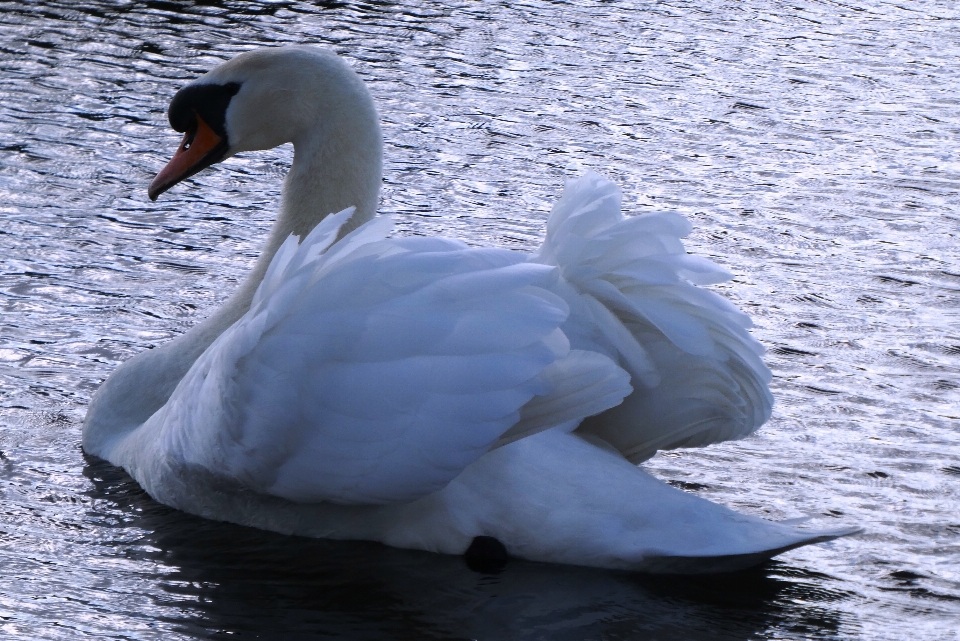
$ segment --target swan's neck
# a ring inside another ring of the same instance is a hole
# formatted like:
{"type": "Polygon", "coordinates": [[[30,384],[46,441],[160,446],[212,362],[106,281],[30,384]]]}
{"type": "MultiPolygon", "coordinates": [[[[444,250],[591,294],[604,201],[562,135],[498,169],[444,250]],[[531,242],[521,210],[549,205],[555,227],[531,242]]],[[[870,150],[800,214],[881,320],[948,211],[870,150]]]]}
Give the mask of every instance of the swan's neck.
{"type": "Polygon", "coordinates": [[[378,203],[382,172],[382,139],[377,112],[365,88],[360,95],[353,95],[321,105],[322,112],[315,115],[311,125],[293,139],[294,159],[283,186],[280,213],[271,230],[260,257],[246,280],[229,300],[211,317],[182,338],[185,359],[192,363],[214,339],[248,310],[253,297],[275,253],[291,233],[303,239],[325,216],[353,206],[357,211],[342,231],[342,235],[374,217],[378,203]]]}
{"type": "Polygon", "coordinates": [[[156,349],[149,350],[124,363],[99,389],[88,410],[84,432],[84,447],[90,453],[106,457],[103,451],[107,441],[140,425],[164,404],[193,363],[219,336],[248,310],[253,296],[278,248],[291,233],[303,237],[326,216],[352,206],[356,207],[356,213],[341,232],[340,236],[375,216],[382,176],[382,140],[377,114],[371,98],[361,86],[362,93],[349,92],[340,99],[319,104],[311,127],[294,137],[294,161],[284,183],[281,209],[260,256],[249,276],[229,299],[211,316],[184,335],[156,349]]]}
{"type": "MultiPolygon", "coordinates": [[[[322,124],[294,141],[294,161],[284,182],[280,213],[271,230],[262,252],[250,275],[233,296],[208,320],[214,333],[210,342],[248,310],[253,296],[279,246],[292,234],[302,238],[328,215],[353,206],[357,211],[341,231],[341,236],[374,217],[378,203],[382,173],[382,140],[378,120],[371,101],[367,116],[359,119],[356,112],[335,120],[325,113],[322,124]]],[[[207,346],[197,345],[196,359],[207,346]]]]}

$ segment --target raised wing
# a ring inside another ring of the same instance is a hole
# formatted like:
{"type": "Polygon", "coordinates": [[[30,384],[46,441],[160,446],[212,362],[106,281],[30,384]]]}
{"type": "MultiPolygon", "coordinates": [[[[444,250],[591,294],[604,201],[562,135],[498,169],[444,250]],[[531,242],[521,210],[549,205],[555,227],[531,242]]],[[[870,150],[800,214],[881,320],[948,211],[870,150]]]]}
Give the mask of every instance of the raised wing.
{"type": "Polygon", "coordinates": [[[764,349],[748,332],[751,320],[718,294],[695,286],[727,281],[731,275],[709,261],[686,254],[681,239],[692,230],[684,217],[670,213],[652,213],[625,219],[621,213],[619,188],[593,172],[582,178],[569,183],[549,219],[546,240],[533,261],[560,267],[561,277],[554,290],[566,300],[572,311],[562,326],[574,349],[596,351],[610,356],[630,373],[634,390],[621,404],[583,422],[578,431],[599,436],[635,463],[647,459],[660,449],[697,446],[748,436],[769,418],[773,402],[769,390],[770,372],[760,358],[764,349]]]}
{"type": "MultiPolygon", "coordinates": [[[[250,311],[219,337],[190,370],[164,408],[150,419],[161,432],[166,451],[175,452],[185,465],[199,465],[253,490],[301,502],[329,501],[350,504],[380,504],[413,500],[443,487],[519,422],[522,408],[537,395],[549,395],[558,385],[552,377],[565,366],[582,366],[559,327],[569,314],[564,300],[549,291],[556,280],[556,268],[526,262],[524,255],[502,249],[473,249],[451,239],[385,238],[391,223],[377,218],[331,246],[348,211],[327,218],[299,246],[292,237],[277,253],[255,297],[250,311]]],[[[630,391],[623,373],[619,393],[608,391],[606,403],[583,405],[587,413],[611,407],[630,391]]],[[[591,362],[601,379],[620,371],[611,360],[598,354],[591,362]]],[[[570,407],[556,415],[570,416],[570,407]]]]}

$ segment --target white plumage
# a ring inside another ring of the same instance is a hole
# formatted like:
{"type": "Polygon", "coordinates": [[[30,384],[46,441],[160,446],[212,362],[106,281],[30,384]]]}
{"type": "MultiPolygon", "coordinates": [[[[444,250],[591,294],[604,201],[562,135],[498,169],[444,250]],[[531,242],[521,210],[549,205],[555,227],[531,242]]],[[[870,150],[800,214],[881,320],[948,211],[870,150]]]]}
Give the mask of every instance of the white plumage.
{"type": "Polygon", "coordinates": [[[694,286],[727,281],[731,275],[710,261],[686,254],[681,240],[692,228],[682,216],[664,211],[626,219],[621,214],[619,188],[594,173],[570,185],[548,220],[547,238],[534,260],[559,266],[564,281],[571,286],[560,289],[574,312],[563,326],[574,347],[599,351],[619,361],[631,375],[635,391],[619,407],[588,421],[580,429],[605,439],[633,462],[642,462],[659,450],[704,445],[748,436],[769,418],[773,400],[767,386],[772,375],[760,359],[764,348],[747,333],[751,320],[718,294],[694,286]]]}
{"type": "MultiPolygon", "coordinates": [[[[186,464],[203,467],[249,489],[298,502],[328,501],[345,504],[381,504],[411,501],[441,489],[519,421],[520,411],[534,396],[550,395],[554,387],[545,375],[572,357],[567,339],[557,328],[569,313],[563,300],[547,290],[556,280],[556,269],[524,261],[524,255],[500,249],[471,249],[456,241],[419,238],[384,239],[390,220],[376,218],[328,249],[351,210],[326,218],[300,245],[293,236],[279,250],[247,313],[218,337],[191,368],[167,403],[141,428],[153,432],[162,449],[186,464]]],[[[575,420],[615,404],[630,391],[628,379],[610,359],[592,355],[590,376],[615,376],[620,383],[600,408],[592,397],[567,410],[575,420]]]]}
{"type": "MultiPolygon", "coordinates": [[[[224,86],[235,93],[221,116],[226,154],[293,141],[296,150],[279,221],[250,280],[209,320],[176,341],[126,362],[97,392],[84,423],[84,449],[125,468],[155,499],[193,513],[288,533],[377,540],[392,545],[461,554],[476,536],[494,536],[514,555],[539,560],[655,571],[711,571],[751,565],[791,547],[842,536],[854,530],[813,532],[744,516],[663,484],[633,465],[662,449],[703,445],[749,435],[769,417],[772,401],[760,345],[747,332],[750,320],[720,296],[696,286],[724,281],[729,275],[708,261],[686,255],[681,240],[691,229],[686,220],[670,212],[623,218],[618,187],[594,173],[570,183],[549,218],[545,244],[533,255],[436,238],[390,238],[391,221],[372,217],[380,168],[379,130],[373,105],[358,79],[332,54],[304,47],[245,53],[195,82],[209,95],[224,86]]],[[[207,111],[197,104],[193,136],[207,111]]]]}

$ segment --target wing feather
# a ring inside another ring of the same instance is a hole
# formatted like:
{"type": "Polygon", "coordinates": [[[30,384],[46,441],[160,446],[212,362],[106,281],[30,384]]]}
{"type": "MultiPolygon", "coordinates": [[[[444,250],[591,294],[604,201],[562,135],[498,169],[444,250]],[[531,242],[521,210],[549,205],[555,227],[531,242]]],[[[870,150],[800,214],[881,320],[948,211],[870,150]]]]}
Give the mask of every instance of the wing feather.
{"type": "Polygon", "coordinates": [[[631,375],[633,391],[620,405],[584,420],[578,431],[599,437],[636,463],[650,457],[659,449],[698,446],[748,436],[769,418],[773,400],[768,388],[771,374],[760,358],[764,348],[749,335],[750,319],[718,294],[694,286],[726,281],[731,275],[706,259],[686,255],[681,239],[691,231],[690,223],[676,213],[660,212],[625,219],[621,214],[619,188],[593,172],[570,183],[550,216],[546,240],[533,261],[559,266],[562,276],[552,290],[566,300],[572,312],[562,326],[574,349],[605,353],[631,375]]]}
{"type": "Polygon", "coordinates": [[[250,311],[216,340],[187,374],[163,410],[153,417],[171,446],[186,463],[203,466],[254,490],[301,502],[329,501],[356,505],[408,501],[442,488],[520,420],[521,410],[534,396],[549,393],[557,383],[541,373],[569,353],[569,344],[558,329],[569,313],[564,299],[548,290],[556,281],[556,268],[527,262],[524,254],[498,249],[472,249],[458,242],[416,238],[386,239],[386,223],[374,220],[333,244],[337,226],[323,223],[299,245],[283,244],[257,293],[250,311]]]}

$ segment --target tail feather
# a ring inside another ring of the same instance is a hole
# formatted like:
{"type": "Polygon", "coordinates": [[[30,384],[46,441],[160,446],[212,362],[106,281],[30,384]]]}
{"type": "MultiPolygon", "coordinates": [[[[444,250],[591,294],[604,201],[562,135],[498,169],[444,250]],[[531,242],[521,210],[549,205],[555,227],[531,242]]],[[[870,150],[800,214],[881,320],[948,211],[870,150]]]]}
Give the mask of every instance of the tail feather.
{"type": "Polygon", "coordinates": [[[566,299],[572,312],[562,329],[570,337],[572,349],[595,351],[609,356],[630,374],[634,390],[621,405],[585,420],[578,430],[605,439],[633,462],[643,461],[660,449],[697,446],[746,437],[769,418],[773,400],[767,386],[772,376],[760,358],[764,348],[747,331],[751,324],[748,317],[719,295],[696,286],[728,281],[730,274],[707,259],[687,255],[681,239],[692,231],[690,223],[678,214],[663,212],[624,218],[620,210],[621,196],[615,184],[592,172],[568,185],[548,220],[546,239],[533,261],[559,267],[561,277],[555,292],[566,299]]]}

